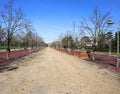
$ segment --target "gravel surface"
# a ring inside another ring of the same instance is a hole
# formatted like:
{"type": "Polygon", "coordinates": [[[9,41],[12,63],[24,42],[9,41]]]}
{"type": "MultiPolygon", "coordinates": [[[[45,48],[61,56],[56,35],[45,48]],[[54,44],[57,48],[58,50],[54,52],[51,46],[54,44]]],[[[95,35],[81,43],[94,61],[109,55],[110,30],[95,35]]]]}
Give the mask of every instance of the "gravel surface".
{"type": "Polygon", "coordinates": [[[73,56],[65,54],[50,48],[46,48],[36,53],[30,55],[20,60],[14,62],[10,64],[8,68],[10,69],[11,66],[12,70],[5,69],[4,71],[0,72],[0,94],[120,94],[120,74],[118,73],[113,72],[97,65],[93,63],[86,61],[83,60],[73,56]]]}

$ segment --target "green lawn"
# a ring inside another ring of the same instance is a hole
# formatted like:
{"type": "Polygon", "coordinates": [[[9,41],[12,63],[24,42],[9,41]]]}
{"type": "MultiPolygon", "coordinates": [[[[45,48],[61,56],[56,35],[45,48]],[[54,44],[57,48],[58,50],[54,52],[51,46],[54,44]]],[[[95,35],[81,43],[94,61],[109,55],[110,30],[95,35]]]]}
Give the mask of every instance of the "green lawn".
{"type": "Polygon", "coordinates": [[[0,46],[0,50],[5,50],[6,48],[6,46],[0,46]]]}
{"type": "MultiPolygon", "coordinates": [[[[20,49],[25,47],[16,46],[18,47],[10,46],[10,49],[20,49]]],[[[6,50],[6,46],[0,46],[0,50],[6,50]]]]}
{"type": "MultiPolygon", "coordinates": [[[[95,52],[96,54],[100,54],[109,55],[109,50],[107,48],[106,50],[96,51],[95,52]]],[[[93,51],[91,50],[87,49],[89,50],[82,48],[84,49],[80,49],[79,51],[82,52],[93,51]]],[[[112,51],[111,54],[113,55],[117,55],[117,51],[112,51]]],[[[75,49],[77,52],[78,50],[79,49],[75,49]]]]}

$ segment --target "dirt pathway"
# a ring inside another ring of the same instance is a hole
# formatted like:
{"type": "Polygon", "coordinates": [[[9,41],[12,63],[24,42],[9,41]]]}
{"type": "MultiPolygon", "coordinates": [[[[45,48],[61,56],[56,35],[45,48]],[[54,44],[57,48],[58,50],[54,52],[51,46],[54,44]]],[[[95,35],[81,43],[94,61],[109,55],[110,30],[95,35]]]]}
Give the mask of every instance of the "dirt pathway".
{"type": "Polygon", "coordinates": [[[57,51],[50,48],[47,48],[43,50],[26,57],[22,60],[17,61],[11,65],[9,66],[18,66],[18,69],[11,71],[7,71],[0,73],[0,94],[120,94],[120,74],[115,73],[94,64],[90,64],[89,62],[82,60],[76,57],[65,54],[57,51]]]}

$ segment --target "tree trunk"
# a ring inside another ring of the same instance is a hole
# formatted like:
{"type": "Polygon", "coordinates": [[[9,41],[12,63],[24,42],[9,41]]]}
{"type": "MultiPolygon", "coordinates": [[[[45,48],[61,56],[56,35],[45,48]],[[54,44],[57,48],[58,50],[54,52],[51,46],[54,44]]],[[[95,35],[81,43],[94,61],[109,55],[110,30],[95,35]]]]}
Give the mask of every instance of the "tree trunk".
{"type": "Polygon", "coordinates": [[[7,60],[9,60],[10,48],[10,33],[9,35],[10,31],[8,29],[8,33],[7,44],[7,60]]]}

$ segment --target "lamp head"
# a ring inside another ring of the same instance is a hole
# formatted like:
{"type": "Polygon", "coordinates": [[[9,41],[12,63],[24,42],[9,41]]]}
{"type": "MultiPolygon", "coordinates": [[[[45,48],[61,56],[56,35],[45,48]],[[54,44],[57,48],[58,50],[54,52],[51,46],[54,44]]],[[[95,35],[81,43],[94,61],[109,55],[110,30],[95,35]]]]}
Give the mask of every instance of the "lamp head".
{"type": "Polygon", "coordinates": [[[115,24],[114,23],[112,19],[109,19],[107,23],[109,25],[115,24]]]}

